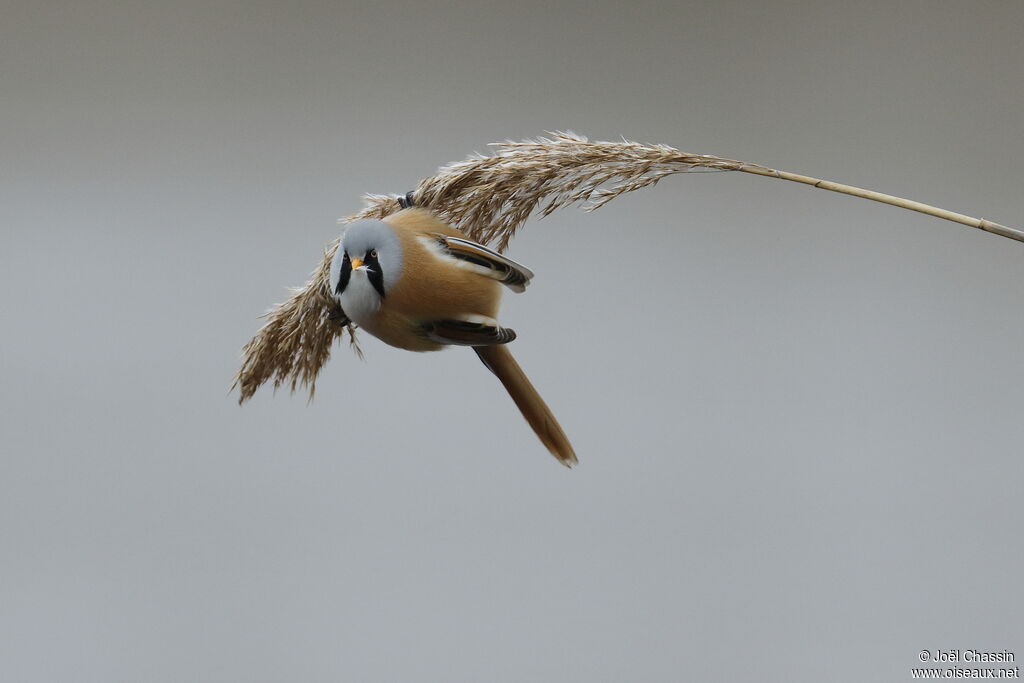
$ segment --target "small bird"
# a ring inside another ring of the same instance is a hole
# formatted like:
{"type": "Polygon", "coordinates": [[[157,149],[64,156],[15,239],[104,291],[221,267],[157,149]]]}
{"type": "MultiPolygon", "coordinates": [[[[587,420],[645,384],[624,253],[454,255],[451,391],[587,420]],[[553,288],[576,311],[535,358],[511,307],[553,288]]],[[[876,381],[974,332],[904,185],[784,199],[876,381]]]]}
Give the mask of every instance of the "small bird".
{"type": "Polygon", "coordinates": [[[516,338],[516,332],[497,323],[502,284],[515,292],[523,292],[533,276],[531,270],[469,239],[464,233],[446,224],[424,209],[410,206],[383,219],[361,219],[348,225],[330,267],[330,290],[349,320],[389,345],[412,351],[437,351],[453,345],[472,347],[485,366],[500,380],[540,440],[563,465],[570,467],[579,461],[558,422],[505,345],[516,338]]]}

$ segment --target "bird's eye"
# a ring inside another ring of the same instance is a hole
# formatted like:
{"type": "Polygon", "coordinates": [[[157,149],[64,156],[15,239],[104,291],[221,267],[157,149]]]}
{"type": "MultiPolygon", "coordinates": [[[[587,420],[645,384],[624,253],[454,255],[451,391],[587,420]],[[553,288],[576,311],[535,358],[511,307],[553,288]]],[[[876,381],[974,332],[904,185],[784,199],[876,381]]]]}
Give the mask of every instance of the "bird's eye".
{"type": "Polygon", "coordinates": [[[369,258],[376,259],[378,255],[377,251],[378,250],[374,249],[368,253],[369,258]]]}
{"type": "Polygon", "coordinates": [[[349,256],[347,252],[344,252],[343,255],[343,259],[344,261],[348,261],[349,260],[349,256]]]}

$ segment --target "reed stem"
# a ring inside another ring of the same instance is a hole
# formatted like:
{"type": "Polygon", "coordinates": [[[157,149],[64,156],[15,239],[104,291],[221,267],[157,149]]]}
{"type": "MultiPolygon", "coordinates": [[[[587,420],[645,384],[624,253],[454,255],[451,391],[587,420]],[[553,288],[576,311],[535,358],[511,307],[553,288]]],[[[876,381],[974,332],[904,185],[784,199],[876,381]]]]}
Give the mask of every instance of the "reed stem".
{"type": "Polygon", "coordinates": [[[809,185],[813,187],[863,198],[922,213],[952,221],[1024,243],[1024,231],[1006,226],[983,219],[979,219],[918,202],[874,191],[825,180],[751,164],[741,166],[735,170],[758,175],[782,179],[809,185]]]}

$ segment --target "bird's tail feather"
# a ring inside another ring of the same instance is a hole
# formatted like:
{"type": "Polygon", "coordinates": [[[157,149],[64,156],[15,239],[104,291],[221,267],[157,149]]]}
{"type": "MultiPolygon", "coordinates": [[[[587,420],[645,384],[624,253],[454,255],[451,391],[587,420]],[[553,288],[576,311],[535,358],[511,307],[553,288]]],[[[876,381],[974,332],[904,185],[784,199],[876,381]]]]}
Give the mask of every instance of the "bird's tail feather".
{"type": "Polygon", "coordinates": [[[569,441],[553,414],[513,357],[505,345],[473,346],[480,359],[501,381],[527,421],[545,446],[564,466],[571,467],[579,462],[569,441]]]}

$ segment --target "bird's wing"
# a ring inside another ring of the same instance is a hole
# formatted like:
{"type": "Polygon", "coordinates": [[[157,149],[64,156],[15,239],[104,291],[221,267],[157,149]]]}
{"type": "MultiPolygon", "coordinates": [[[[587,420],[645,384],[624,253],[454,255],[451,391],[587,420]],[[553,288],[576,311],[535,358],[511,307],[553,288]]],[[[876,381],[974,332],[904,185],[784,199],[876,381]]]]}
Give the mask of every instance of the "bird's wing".
{"type": "Polygon", "coordinates": [[[426,334],[430,339],[443,344],[466,346],[479,346],[505,344],[514,340],[517,336],[514,330],[487,323],[463,320],[439,320],[427,323],[423,325],[426,334]]]}
{"type": "Polygon", "coordinates": [[[472,264],[479,268],[481,273],[498,281],[518,293],[523,292],[534,275],[532,271],[520,264],[478,243],[465,239],[453,236],[441,234],[436,234],[437,243],[447,253],[453,257],[472,264]]]}

